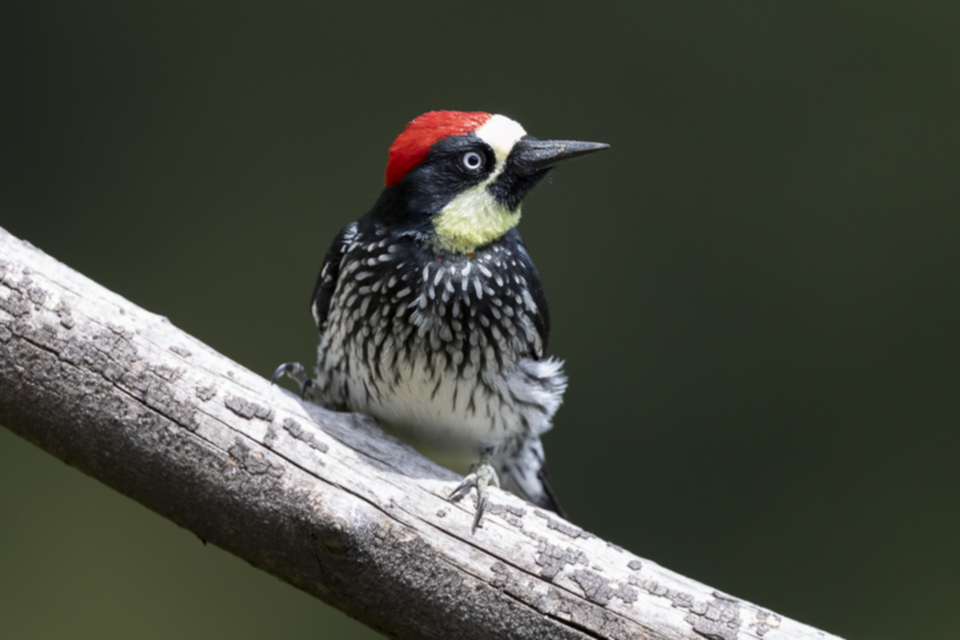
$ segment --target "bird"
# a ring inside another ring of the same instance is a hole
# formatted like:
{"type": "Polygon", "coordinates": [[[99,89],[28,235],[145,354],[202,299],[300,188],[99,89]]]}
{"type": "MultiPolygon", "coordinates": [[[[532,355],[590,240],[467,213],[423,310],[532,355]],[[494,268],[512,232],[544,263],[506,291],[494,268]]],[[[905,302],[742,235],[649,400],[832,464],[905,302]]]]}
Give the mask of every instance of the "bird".
{"type": "Polygon", "coordinates": [[[338,232],[323,261],[309,305],[320,334],[315,378],[309,378],[300,364],[288,361],[275,370],[272,381],[286,375],[301,384],[301,395],[335,410],[360,412],[376,419],[384,428],[445,465],[467,474],[448,499],[458,501],[475,490],[478,497],[471,531],[475,534],[488,504],[491,486],[502,487],[539,507],[566,516],[550,484],[541,436],[549,430],[568,383],[561,361],[547,354],[551,319],[541,279],[517,229],[523,199],[558,163],[609,148],[605,143],[536,139],[510,117],[483,112],[430,111],[410,121],[389,149],[383,190],[370,211],[338,232]]]}

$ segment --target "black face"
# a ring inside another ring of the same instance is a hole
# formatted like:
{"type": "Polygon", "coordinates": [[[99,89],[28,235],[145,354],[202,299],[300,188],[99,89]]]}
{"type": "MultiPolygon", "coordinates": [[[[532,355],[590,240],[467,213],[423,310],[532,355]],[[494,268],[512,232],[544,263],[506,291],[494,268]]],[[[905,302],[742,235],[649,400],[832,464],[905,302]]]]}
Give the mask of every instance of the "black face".
{"type": "Polygon", "coordinates": [[[437,213],[459,194],[487,179],[496,166],[496,158],[491,147],[472,133],[467,135],[446,138],[435,143],[427,157],[406,175],[395,187],[403,191],[407,203],[412,210],[432,215],[437,213]]]}
{"type": "MultiPolygon", "coordinates": [[[[487,180],[496,167],[496,157],[491,147],[473,133],[467,135],[447,138],[436,142],[427,156],[395,185],[385,189],[372,212],[374,218],[388,218],[391,222],[415,231],[430,232],[430,218],[439,212],[459,194],[487,180]]],[[[548,174],[551,168],[560,161],[581,156],[607,148],[606,144],[571,141],[542,141],[530,136],[524,136],[513,147],[502,171],[488,188],[495,200],[509,211],[516,211],[525,195],[548,174]]]]}
{"type": "Polygon", "coordinates": [[[515,211],[520,205],[522,200],[528,192],[550,172],[551,167],[541,167],[532,166],[528,160],[528,150],[531,144],[537,142],[537,138],[527,135],[520,139],[514,146],[505,164],[504,170],[490,186],[490,190],[498,202],[511,211],[515,211]]]}
{"type": "MultiPolygon", "coordinates": [[[[403,178],[397,186],[404,191],[407,202],[413,210],[429,214],[437,213],[460,193],[486,180],[496,167],[496,157],[490,146],[472,133],[464,136],[450,137],[437,142],[423,161],[403,178]]],[[[503,171],[489,187],[490,192],[498,202],[511,211],[516,210],[527,192],[549,172],[549,167],[536,169],[526,166],[524,151],[528,143],[537,139],[525,135],[515,146],[507,160],[503,171]]]]}

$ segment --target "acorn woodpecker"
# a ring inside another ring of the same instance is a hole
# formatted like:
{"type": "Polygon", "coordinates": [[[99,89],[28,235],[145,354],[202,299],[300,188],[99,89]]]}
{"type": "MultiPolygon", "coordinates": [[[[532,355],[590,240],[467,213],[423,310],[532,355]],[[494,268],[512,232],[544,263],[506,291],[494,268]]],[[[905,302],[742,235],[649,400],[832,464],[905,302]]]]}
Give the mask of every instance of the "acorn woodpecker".
{"type": "Polygon", "coordinates": [[[369,213],[343,228],[326,254],[310,304],[320,335],[316,380],[308,379],[299,363],[285,363],[276,370],[273,381],[285,374],[301,383],[301,393],[333,409],[362,412],[376,418],[383,427],[442,463],[468,475],[449,497],[456,502],[475,488],[479,497],[472,530],[478,527],[487,503],[487,486],[501,486],[535,504],[563,515],[548,479],[541,437],[550,428],[567,383],[560,361],[546,355],[551,320],[540,278],[516,227],[520,219],[522,198],[559,162],[608,148],[607,144],[570,141],[542,141],[528,135],[520,124],[504,116],[478,112],[431,111],[411,121],[390,148],[383,192],[369,213]]]}

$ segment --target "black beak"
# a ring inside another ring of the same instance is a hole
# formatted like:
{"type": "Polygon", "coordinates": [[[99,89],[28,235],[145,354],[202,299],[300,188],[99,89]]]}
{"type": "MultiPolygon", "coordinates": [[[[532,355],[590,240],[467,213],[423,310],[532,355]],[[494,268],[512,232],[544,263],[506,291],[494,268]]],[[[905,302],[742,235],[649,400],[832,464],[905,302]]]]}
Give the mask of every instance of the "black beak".
{"type": "Polygon", "coordinates": [[[562,161],[579,157],[609,148],[609,144],[590,142],[555,140],[539,140],[530,136],[526,136],[517,142],[511,154],[516,156],[513,163],[516,171],[522,175],[531,175],[547,169],[562,161]]]}
{"type": "Polygon", "coordinates": [[[543,141],[530,136],[524,136],[513,147],[502,172],[489,187],[490,191],[498,201],[511,211],[515,211],[519,206],[525,194],[547,175],[550,169],[559,162],[606,149],[610,146],[602,143],[557,140],[543,141]]]}

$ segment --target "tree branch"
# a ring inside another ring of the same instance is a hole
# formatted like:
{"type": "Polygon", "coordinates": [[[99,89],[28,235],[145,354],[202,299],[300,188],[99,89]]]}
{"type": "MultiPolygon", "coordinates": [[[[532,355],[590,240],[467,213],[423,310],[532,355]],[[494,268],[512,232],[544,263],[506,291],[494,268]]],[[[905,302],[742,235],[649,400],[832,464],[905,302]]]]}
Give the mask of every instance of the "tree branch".
{"type": "Polygon", "coordinates": [[[559,638],[762,639],[837,638],[717,591],[633,555],[497,489],[481,529],[471,536],[472,503],[452,504],[446,499],[457,477],[382,432],[365,416],[332,412],[306,404],[171,325],[166,319],[145,311],[0,229],[0,424],[191,531],[390,636],[406,638],[559,638]]]}

